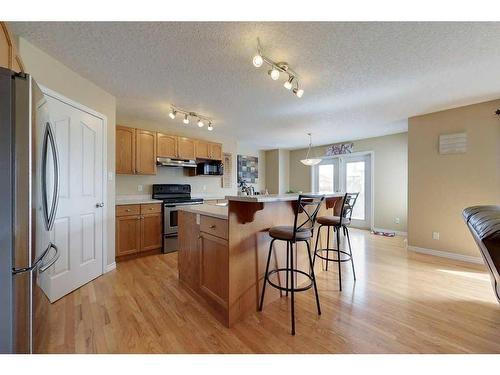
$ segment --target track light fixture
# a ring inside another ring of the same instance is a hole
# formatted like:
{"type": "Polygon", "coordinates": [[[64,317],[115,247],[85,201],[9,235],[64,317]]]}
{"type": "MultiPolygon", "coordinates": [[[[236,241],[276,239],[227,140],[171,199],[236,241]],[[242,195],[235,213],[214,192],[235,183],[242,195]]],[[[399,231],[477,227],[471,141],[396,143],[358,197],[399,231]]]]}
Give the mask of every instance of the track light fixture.
{"type": "Polygon", "coordinates": [[[276,62],[264,55],[261,47],[259,38],[257,38],[257,47],[258,53],[254,56],[252,61],[254,66],[257,68],[259,68],[265,63],[270,66],[270,70],[267,71],[272,80],[278,80],[281,73],[288,75],[287,81],[283,85],[287,90],[292,90],[296,97],[301,98],[305,90],[299,88],[298,74],[285,62],[276,62]],[[293,87],[295,82],[295,89],[293,87]]]}
{"type": "Polygon", "coordinates": [[[168,116],[172,119],[176,118],[177,112],[184,116],[183,120],[182,120],[184,124],[189,125],[190,123],[190,118],[193,118],[193,121],[197,119],[196,123],[200,128],[204,127],[205,123],[209,123],[207,129],[211,131],[213,130],[212,119],[194,112],[184,110],[171,104],[171,109],[168,116]]]}

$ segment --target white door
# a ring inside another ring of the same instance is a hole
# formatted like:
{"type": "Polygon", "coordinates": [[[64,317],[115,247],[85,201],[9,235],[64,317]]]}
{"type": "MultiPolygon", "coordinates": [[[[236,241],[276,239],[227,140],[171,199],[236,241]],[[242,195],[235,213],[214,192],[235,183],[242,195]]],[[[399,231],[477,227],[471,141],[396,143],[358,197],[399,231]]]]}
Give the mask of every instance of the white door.
{"type": "Polygon", "coordinates": [[[51,269],[40,276],[41,287],[51,302],[58,299],[97,277],[103,273],[103,209],[99,206],[103,199],[103,138],[104,124],[102,119],[47,95],[50,112],[50,118],[55,134],[57,148],[59,156],[60,182],[59,204],[54,224],[51,241],[59,247],[60,257],[51,269]]]}

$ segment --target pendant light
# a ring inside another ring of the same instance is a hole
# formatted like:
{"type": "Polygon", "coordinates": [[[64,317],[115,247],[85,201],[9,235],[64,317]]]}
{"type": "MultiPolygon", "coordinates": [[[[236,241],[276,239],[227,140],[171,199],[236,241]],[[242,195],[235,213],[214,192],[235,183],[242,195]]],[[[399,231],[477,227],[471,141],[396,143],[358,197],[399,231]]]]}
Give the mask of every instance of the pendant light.
{"type": "Polygon", "coordinates": [[[313,166],[318,164],[323,160],[320,158],[313,158],[315,157],[310,158],[309,156],[311,152],[312,146],[312,134],[310,133],[308,133],[309,138],[310,142],[309,143],[309,147],[305,159],[300,160],[302,164],[306,165],[307,166],[313,166]]]}

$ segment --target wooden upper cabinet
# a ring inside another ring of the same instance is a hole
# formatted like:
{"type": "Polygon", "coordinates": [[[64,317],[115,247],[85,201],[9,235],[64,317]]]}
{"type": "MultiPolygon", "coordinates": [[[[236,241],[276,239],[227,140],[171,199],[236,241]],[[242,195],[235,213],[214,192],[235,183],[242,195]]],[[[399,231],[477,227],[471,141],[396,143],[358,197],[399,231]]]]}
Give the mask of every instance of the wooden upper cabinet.
{"type": "Polygon", "coordinates": [[[5,22],[0,22],[0,66],[18,72],[24,72],[24,67],[21,59],[18,54],[16,46],[13,38],[9,31],[5,22]]]}
{"type": "Polygon", "coordinates": [[[214,160],[222,160],[222,145],[217,143],[210,143],[210,158],[214,160]]]}
{"type": "Polygon", "coordinates": [[[205,141],[200,140],[196,140],[196,158],[199,159],[209,159],[210,157],[210,150],[209,143],[205,141]]]}
{"type": "Polygon", "coordinates": [[[116,174],[135,174],[135,149],[136,133],[136,129],[120,126],[116,126],[116,174]]]}
{"type": "Polygon", "coordinates": [[[176,136],[168,135],[160,133],[157,133],[157,156],[160,157],[173,158],[177,158],[178,152],[177,153],[178,146],[177,148],[178,137],[176,136]]]}
{"type": "Polygon", "coordinates": [[[196,150],[195,143],[196,142],[194,139],[182,137],[178,137],[178,158],[182,159],[191,160],[195,159],[196,157],[195,148],[196,150]]]}
{"type": "Polygon", "coordinates": [[[140,129],[136,129],[136,174],[156,175],[156,133],[140,129]]]}

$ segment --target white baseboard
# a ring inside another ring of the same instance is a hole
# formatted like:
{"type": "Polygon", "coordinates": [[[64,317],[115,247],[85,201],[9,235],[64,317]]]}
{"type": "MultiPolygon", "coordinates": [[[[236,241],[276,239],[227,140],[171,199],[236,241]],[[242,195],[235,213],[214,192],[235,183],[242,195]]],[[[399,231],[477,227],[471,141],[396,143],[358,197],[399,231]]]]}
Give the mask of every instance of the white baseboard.
{"type": "Polygon", "coordinates": [[[105,273],[109,272],[115,269],[116,267],[116,262],[113,262],[113,263],[106,265],[104,274],[105,273]]]}
{"type": "Polygon", "coordinates": [[[436,250],[418,247],[409,245],[406,249],[420,253],[446,258],[457,260],[465,262],[479,264],[483,264],[484,262],[482,258],[454,253],[436,250]]]}
{"type": "Polygon", "coordinates": [[[373,227],[372,230],[382,232],[394,232],[396,235],[401,236],[407,236],[407,232],[398,231],[390,229],[379,228],[373,227]]]}

